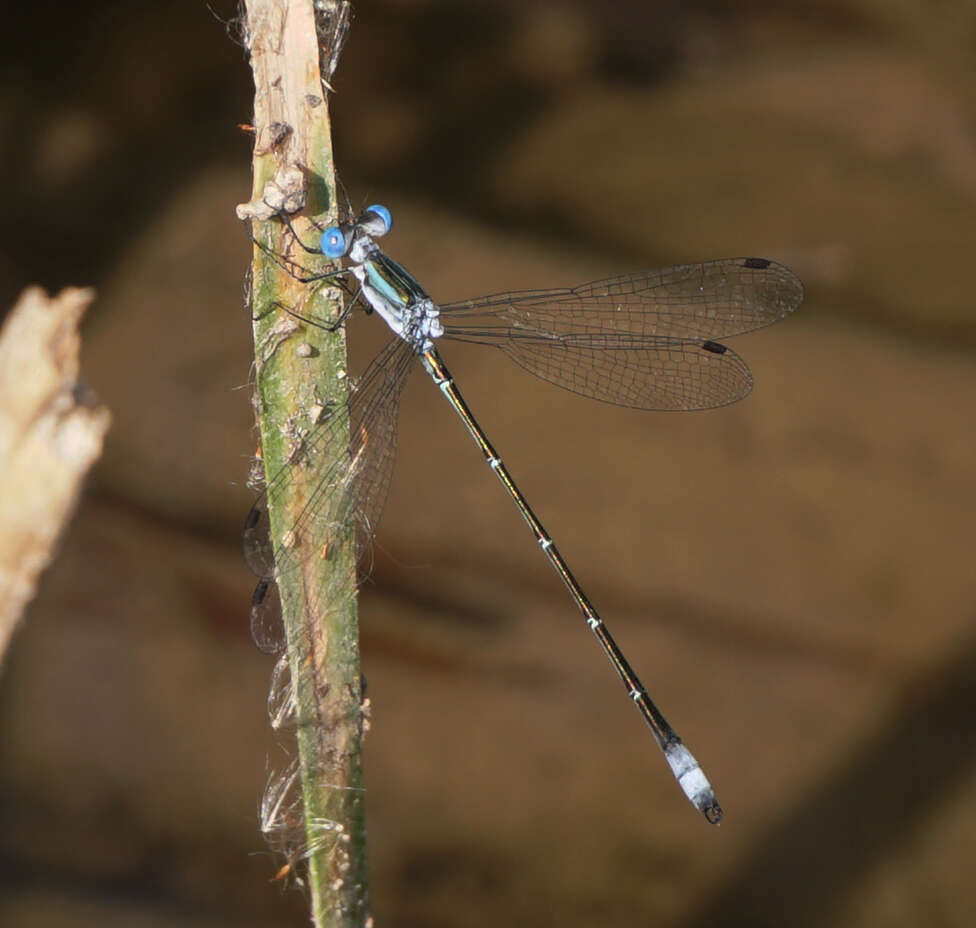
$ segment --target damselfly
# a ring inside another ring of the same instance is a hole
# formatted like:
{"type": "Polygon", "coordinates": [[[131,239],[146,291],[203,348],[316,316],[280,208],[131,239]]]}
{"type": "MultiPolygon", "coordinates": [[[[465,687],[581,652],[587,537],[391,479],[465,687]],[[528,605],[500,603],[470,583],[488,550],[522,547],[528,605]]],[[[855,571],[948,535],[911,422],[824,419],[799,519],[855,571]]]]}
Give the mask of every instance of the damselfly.
{"type": "Polygon", "coordinates": [[[332,280],[349,273],[359,282],[358,296],[387,323],[395,336],[364,373],[341,409],[334,410],[303,440],[302,455],[309,459],[336,440],[348,441],[348,453],[321,477],[312,498],[285,539],[268,540],[267,509],[288,486],[295,465],[289,463],[271,481],[248,517],[244,543],[250,565],[263,579],[254,603],[256,609],[276,572],[280,576],[323,551],[354,521],[365,543],[375,529],[390,480],[400,393],[417,359],[456,412],[530,528],[650,728],[683,792],[711,823],[718,823],[723,813],[700,766],[656,706],[463,399],[434,342],[444,338],[496,347],[534,375],[571,391],[610,403],[639,409],[688,410],[711,408],[739,400],[751,390],[752,379],[744,360],[716,339],[752,331],[787,316],[802,302],[802,283],[788,268],[764,258],[736,258],[634,273],[569,288],[502,293],[438,306],[406,269],[385,254],[374,240],[388,232],[393,221],[386,207],[372,205],[356,218],[324,230],[317,248],[302,247],[335,260],[346,258],[348,267],[303,279],[332,280]]]}

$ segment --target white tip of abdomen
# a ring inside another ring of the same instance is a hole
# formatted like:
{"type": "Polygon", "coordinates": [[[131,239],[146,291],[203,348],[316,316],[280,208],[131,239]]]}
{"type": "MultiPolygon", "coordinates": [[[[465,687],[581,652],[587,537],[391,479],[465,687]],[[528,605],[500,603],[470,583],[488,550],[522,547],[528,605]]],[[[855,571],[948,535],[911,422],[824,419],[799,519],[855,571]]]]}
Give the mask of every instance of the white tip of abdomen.
{"type": "Polygon", "coordinates": [[[706,818],[711,824],[716,824],[722,819],[722,811],[709,782],[697,761],[683,743],[678,741],[668,745],[664,751],[666,759],[680,787],[690,801],[706,818]]]}

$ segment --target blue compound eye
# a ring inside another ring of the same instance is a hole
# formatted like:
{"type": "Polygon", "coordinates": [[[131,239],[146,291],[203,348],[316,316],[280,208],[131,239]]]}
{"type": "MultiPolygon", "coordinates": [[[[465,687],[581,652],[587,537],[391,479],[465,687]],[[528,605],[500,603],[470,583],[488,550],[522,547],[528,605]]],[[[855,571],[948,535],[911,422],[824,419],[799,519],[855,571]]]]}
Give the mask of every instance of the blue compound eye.
{"type": "Polygon", "coordinates": [[[349,249],[350,242],[340,226],[334,226],[325,229],[321,236],[320,247],[323,254],[327,257],[335,259],[343,257],[349,249]]]}
{"type": "Polygon", "coordinates": [[[384,235],[389,232],[392,227],[392,217],[390,212],[385,206],[376,204],[368,207],[365,212],[374,214],[383,224],[384,228],[374,234],[378,235],[384,235]]]}

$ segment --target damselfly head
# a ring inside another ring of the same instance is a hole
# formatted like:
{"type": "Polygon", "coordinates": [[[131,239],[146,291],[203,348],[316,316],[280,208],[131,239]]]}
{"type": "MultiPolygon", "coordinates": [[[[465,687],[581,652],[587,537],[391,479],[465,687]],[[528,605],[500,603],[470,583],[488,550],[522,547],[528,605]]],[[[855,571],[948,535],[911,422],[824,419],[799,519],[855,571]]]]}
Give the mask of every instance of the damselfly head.
{"type": "MultiPolygon", "coordinates": [[[[325,257],[336,259],[349,256],[358,242],[369,251],[369,240],[382,236],[389,232],[392,225],[392,218],[388,209],[381,205],[371,205],[355,220],[326,228],[321,235],[320,248],[325,257]]],[[[353,260],[358,260],[354,255],[353,260]]]]}

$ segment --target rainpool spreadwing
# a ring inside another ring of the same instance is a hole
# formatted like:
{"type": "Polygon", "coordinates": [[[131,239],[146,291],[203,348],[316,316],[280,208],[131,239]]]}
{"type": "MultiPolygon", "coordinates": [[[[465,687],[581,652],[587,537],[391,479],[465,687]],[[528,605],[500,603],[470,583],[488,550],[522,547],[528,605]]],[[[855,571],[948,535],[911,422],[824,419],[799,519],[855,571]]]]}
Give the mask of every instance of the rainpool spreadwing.
{"type": "Polygon", "coordinates": [[[300,243],[305,250],[347,265],[317,275],[277,257],[300,281],[339,281],[351,274],[359,288],[353,293],[386,322],[395,335],[352,388],[347,403],[334,411],[307,434],[300,450],[308,461],[338,441],[348,442],[348,452],[321,475],[309,501],[284,538],[270,541],[267,509],[286,493],[294,471],[294,461],[274,475],[249,515],[245,530],[245,551],[250,565],[261,578],[253,607],[260,612],[272,581],[316,556],[354,524],[363,545],[375,530],[392,474],[399,396],[417,360],[455,411],[529,527],[652,732],[683,792],[709,822],[718,823],[723,812],[701,767],[657,707],[464,400],[436,345],[443,339],[496,347],[528,372],[565,389],[616,405],[649,410],[696,410],[724,405],[745,397],[753,384],[746,362],[717,339],[753,331],[789,315],[803,300],[802,283],[788,268],[764,258],[736,258],[627,274],[568,288],[500,293],[449,304],[436,304],[407,270],[384,253],[375,240],[390,231],[393,221],[386,207],[375,205],[350,220],[325,229],[316,248],[300,243]]]}

